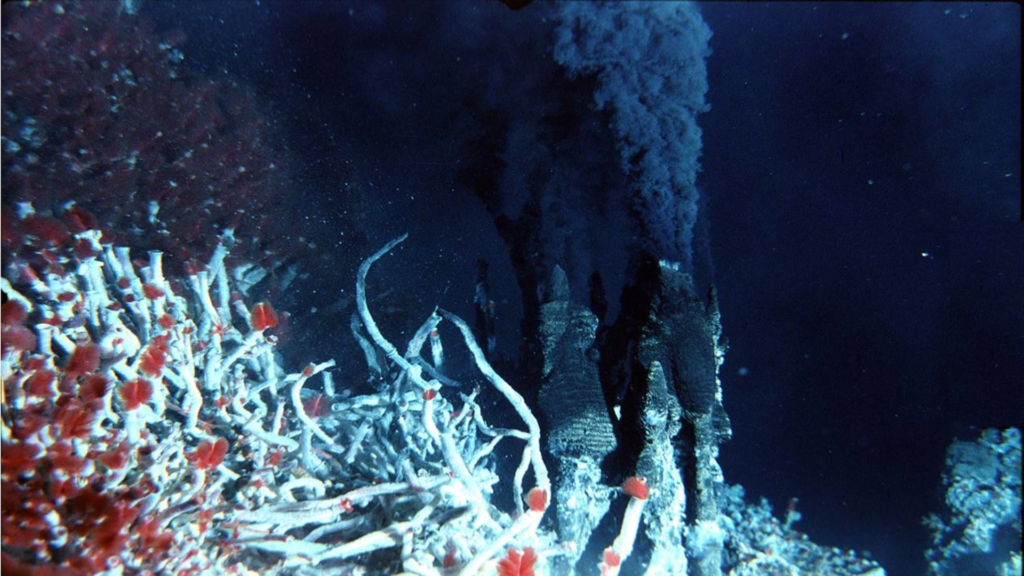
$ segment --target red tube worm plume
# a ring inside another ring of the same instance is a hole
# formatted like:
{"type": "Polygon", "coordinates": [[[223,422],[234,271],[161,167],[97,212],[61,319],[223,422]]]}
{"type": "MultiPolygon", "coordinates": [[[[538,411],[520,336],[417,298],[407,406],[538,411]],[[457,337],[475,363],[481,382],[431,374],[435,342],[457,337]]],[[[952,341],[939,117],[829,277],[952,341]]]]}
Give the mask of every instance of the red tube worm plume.
{"type": "Polygon", "coordinates": [[[155,285],[147,283],[143,285],[143,292],[146,298],[150,300],[155,300],[165,295],[165,292],[159,287],[155,285]]]}
{"type": "Polygon", "coordinates": [[[428,401],[433,400],[437,395],[436,390],[432,389],[426,389],[423,394],[423,400],[428,401]]]}
{"type": "Polygon", "coordinates": [[[0,451],[0,466],[2,466],[2,473],[5,478],[13,479],[24,473],[34,469],[39,456],[40,448],[34,444],[18,443],[10,443],[4,442],[0,451]]]}
{"type": "Polygon", "coordinates": [[[93,343],[86,343],[76,347],[64,369],[64,381],[75,380],[80,375],[96,371],[99,367],[100,362],[99,355],[99,349],[97,345],[93,343]]]}
{"type": "Polygon", "coordinates": [[[93,407],[75,399],[73,399],[59,407],[53,416],[53,421],[57,423],[60,430],[60,436],[65,439],[76,438],[85,439],[92,435],[96,422],[96,415],[93,407]]]}
{"type": "Polygon", "coordinates": [[[446,569],[452,569],[458,564],[458,548],[452,540],[449,540],[446,545],[446,552],[442,560],[442,566],[446,569]]]}
{"type": "Polygon", "coordinates": [[[600,565],[600,572],[601,576],[617,573],[621,563],[621,555],[611,547],[604,549],[602,562],[600,565]]]}
{"type": "Polygon", "coordinates": [[[5,324],[2,328],[2,349],[5,353],[10,350],[25,351],[30,351],[34,349],[36,345],[36,336],[28,329],[23,326],[17,325],[9,325],[5,324]]]}
{"type": "Polygon", "coordinates": [[[98,229],[98,223],[96,217],[82,209],[77,205],[73,205],[63,214],[62,219],[70,231],[77,234],[85,231],[98,229]]]}
{"type": "Polygon", "coordinates": [[[100,374],[91,374],[85,377],[84,381],[80,387],[79,392],[81,398],[87,402],[90,402],[104,398],[109,388],[110,381],[107,377],[100,374]]]}
{"type": "Polygon", "coordinates": [[[149,345],[143,352],[139,364],[139,369],[146,374],[150,376],[159,376],[166,362],[166,358],[160,350],[149,345]]]}
{"type": "Polygon", "coordinates": [[[134,410],[147,403],[152,398],[153,386],[149,381],[144,379],[139,379],[122,384],[118,392],[127,410],[134,410]]]}
{"type": "Polygon", "coordinates": [[[649,493],[649,487],[645,478],[633,476],[627,479],[622,486],[624,492],[625,492],[632,497],[641,500],[647,500],[649,493]]]}
{"type": "Polygon", "coordinates": [[[200,534],[205,534],[210,523],[212,521],[213,513],[214,512],[212,508],[204,508],[200,510],[198,517],[198,530],[200,534]]]}
{"type": "Polygon", "coordinates": [[[621,563],[621,557],[613,548],[609,547],[604,550],[603,557],[603,563],[611,567],[618,567],[621,563]]]}
{"type": "Polygon", "coordinates": [[[20,302],[14,300],[10,300],[3,303],[0,309],[0,317],[3,325],[22,325],[27,318],[28,312],[24,305],[20,302]]]}
{"type": "Polygon", "coordinates": [[[54,385],[56,380],[56,376],[54,372],[47,369],[35,371],[25,382],[24,387],[29,396],[44,398],[55,398],[57,395],[57,391],[54,385]]]}
{"type": "Polygon", "coordinates": [[[3,303],[0,313],[2,317],[2,349],[4,353],[9,350],[32,351],[36,345],[36,337],[34,333],[22,325],[27,318],[28,314],[27,310],[22,303],[12,300],[3,303]]]}
{"type": "Polygon", "coordinates": [[[278,316],[269,303],[261,302],[253,308],[251,316],[251,323],[253,330],[261,331],[272,328],[278,324],[278,316]]]}
{"type": "Polygon", "coordinates": [[[150,376],[156,377],[160,375],[166,363],[167,358],[166,355],[168,350],[167,343],[169,335],[165,334],[154,338],[141,354],[139,362],[139,369],[146,374],[150,376]]]}
{"type": "Polygon", "coordinates": [[[498,576],[535,576],[534,566],[537,560],[536,554],[533,548],[527,547],[521,553],[513,548],[508,548],[506,557],[499,561],[498,566],[498,576]]]}
{"type": "Polygon", "coordinates": [[[103,453],[98,456],[99,461],[112,470],[118,470],[123,468],[128,462],[128,446],[126,442],[122,442],[114,449],[103,453]]]}
{"type": "Polygon", "coordinates": [[[219,438],[214,442],[204,441],[197,447],[196,451],[186,455],[186,458],[194,464],[197,468],[202,470],[214,468],[222,463],[226,454],[228,447],[227,439],[219,438]]]}
{"type": "Polygon", "coordinates": [[[57,443],[48,449],[48,456],[51,463],[55,469],[61,470],[71,475],[80,475],[85,467],[85,459],[74,454],[72,446],[68,443],[63,441],[57,443]]]}
{"type": "Polygon", "coordinates": [[[155,565],[159,559],[171,549],[174,541],[174,534],[169,531],[163,531],[160,527],[159,519],[145,517],[138,525],[137,532],[140,539],[140,544],[139,548],[144,564],[155,565]]]}
{"type": "Polygon", "coordinates": [[[94,557],[106,560],[120,553],[127,542],[129,535],[125,528],[133,524],[140,511],[140,507],[131,507],[127,501],[119,501],[110,504],[104,511],[104,515],[90,536],[94,557]]]}
{"type": "Polygon", "coordinates": [[[24,440],[37,432],[52,421],[51,415],[44,415],[35,410],[27,410],[22,412],[14,423],[13,430],[13,437],[19,440],[24,440]]]}
{"type": "Polygon", "coordinates": [[[280,450],[275,450],[270,452],[267,459],[267,465],[271,467],[277,467],[280,463],[284,455],[284,452],[280,450]]]}
{"type": "Polygon", "coordinates": [[[78,260],[83,260],[97,255],[90,242],[84,239],[80,239],[74,244],[73,251],[78,260]]]}
{"type": "Polygon", "coordinates": [[[529,492],[527,496],[527,503],[531,510],[538,512],[544,512],[548,506],[549,502],[549,496],[547,491],[535,486],[529,492]]]}
{"type": "Polygon", "coordinates": [[[69,238],[68,232],[64,225],[58,220],[52,218],[34,215],[29,215],[21,221],[21,226],[28,235],[33,236],[43,244],[57,246],[64,244],[69,238]]]}

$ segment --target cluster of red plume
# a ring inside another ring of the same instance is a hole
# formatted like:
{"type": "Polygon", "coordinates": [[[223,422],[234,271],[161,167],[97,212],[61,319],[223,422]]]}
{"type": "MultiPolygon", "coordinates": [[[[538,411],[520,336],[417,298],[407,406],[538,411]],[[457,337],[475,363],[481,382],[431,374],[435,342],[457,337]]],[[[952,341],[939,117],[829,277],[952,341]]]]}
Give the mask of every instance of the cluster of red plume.
{"type": "MultiPolygon", "coordinates": [[[[144,17],[121,12],[121,2],[61,2],[5,3],[2,23],[3,109],[3,210],[2,237],[5,249],[18,256],[30,256],[50,246],[67,244],[72,234],[94,228],[103,230],[105,239],[140,250],[158,249],[174,257],[167,264],[173,268],[192,258],[204,258],[218,232],[231,227],[240,237],[284,238],[282,208],[267,209],[288,187],[267,139],[267,125],[250,91],[222,79],[200,77],[187,71],[177,47],[185,40],[182,34],[157,35],[144,17]],[[27,217],[16,205],[31,201],[36,213],[27,217]]],[[[255,246],[247,257],[255,259],[263,253],[255,246]]]]}

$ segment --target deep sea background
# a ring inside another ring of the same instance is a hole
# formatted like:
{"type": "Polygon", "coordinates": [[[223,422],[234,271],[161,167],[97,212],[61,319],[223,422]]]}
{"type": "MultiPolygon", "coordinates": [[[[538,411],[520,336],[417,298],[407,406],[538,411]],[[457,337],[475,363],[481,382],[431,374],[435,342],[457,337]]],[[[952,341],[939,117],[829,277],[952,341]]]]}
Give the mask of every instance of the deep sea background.
{"type": "MultiPolygon", "coordinates": [[[[727,481],[745,485],[749,497],[767,496],[779,511],[791,497],[798,497],[803,529],[818,543],[869,551],[894,576],[923,574],[927,535],[919,519],[938,505],[944,449],[956,437],[968,437],[984,427],[1022,424],[1024,357],[1024,246],[1020,200],[1021,8],[1011,3],[707,3],[701,9],[714,34],[708,64],[710,111],[699,118],[704,131],[702,187],[707,203],[711,259],[704,262],[719,290],[724,330],[732,345],[721,375],[735,434],[720,456],[727,481]]],[[[405,231],[412,233],[399,263],[382,262],[377,273],[399,284],[424,316],[439,300],[458,311],[472,297],[473,261],[489,259],[502,339],[512,354],[521,310],[508,258],[485,210],[456,180],[470,134],[498,118],[514,119],[564,95],[550,51],[550,5],[537,3],[515,13],[498,2],[148,2],[142,10],[164,30],[184,31],[187,64],[252,85],[273,118],[296,192],[280,199],[282,207],[307,213],[316,242],[334,264],[311,270],[293,307],[302,329],[319,336],[347,329],[347,319],[328,312],[350,289],[354,267],[367,251],[405,231]]],[[[624,264],[619,255],[595,253],[593,262],[606,269],[612,299],[624,264]]],[[[329,355],[333,340],[321,338],[317,358],[329,355]]],[[[510,156],[508,170],[529,169],[510,156]]]]}
{"type": "Polygon", "coordinates": [[[822,542],[871,550],[891,574],[921,574],[925,566],[917,553],[928,541],[917,520],[940,500],[935,481],[949,440],[985,426],[1020,424],[1024,367],[1024,243],[1020,214],[1020,9],[1010,4],[981,5],[882,3],[773,5],[706,4],[702,9],[715,34],[709,68],[711,112],[704,117],[705,171],[723,316],[733,347],[726,364],[727,404],[735,418],[736,442],[722,451],[727,475],[780,505],[788,493],[800,498],[804,530],[822,542]],[[750,371],[744,378],[727,377],[742,365],[750,371]]]}

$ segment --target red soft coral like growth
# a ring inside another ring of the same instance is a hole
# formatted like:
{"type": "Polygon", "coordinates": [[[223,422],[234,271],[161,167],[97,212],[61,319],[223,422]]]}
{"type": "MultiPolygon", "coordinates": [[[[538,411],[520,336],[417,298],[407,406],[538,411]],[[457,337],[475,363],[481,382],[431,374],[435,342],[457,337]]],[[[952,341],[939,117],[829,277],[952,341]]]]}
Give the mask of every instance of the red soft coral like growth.
{"type": "Polygon", "coordinates": [[[506,557],[499,561],[498,566],[498,576],[535,576],[534,566],[537,560],[536,554],[533,548],[527,547],[521,553],[513,548],[508,549],[506,557]]]}

